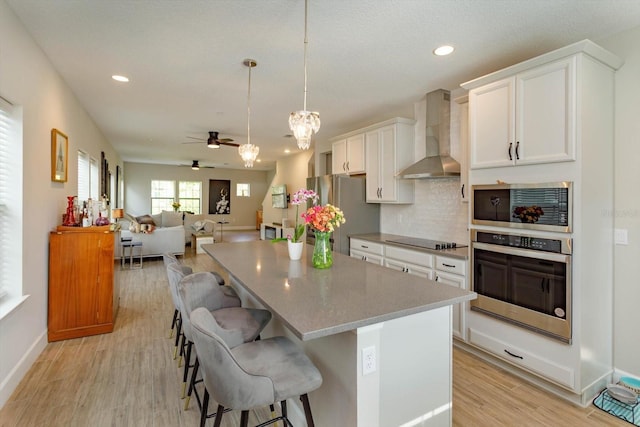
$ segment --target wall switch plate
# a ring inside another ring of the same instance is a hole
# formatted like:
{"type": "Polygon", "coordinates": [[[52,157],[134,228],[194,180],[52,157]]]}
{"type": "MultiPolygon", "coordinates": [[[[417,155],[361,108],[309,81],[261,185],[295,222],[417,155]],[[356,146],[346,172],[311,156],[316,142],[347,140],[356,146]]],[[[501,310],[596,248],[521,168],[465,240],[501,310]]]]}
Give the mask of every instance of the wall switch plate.
{"type": "Polygon", "coordinates": [[[628,230],[626,229],[615,229],[614,232],[614,236],[615,244],[624,245],[628,245],[628,230]]]}
{"type": "Polygon", "coordinates": [[[376,350],[374,346],[370,346],[362,349],[362,375],[367,375],[372,373],[376,371],[377,367],[376,358],[376,350]]]}

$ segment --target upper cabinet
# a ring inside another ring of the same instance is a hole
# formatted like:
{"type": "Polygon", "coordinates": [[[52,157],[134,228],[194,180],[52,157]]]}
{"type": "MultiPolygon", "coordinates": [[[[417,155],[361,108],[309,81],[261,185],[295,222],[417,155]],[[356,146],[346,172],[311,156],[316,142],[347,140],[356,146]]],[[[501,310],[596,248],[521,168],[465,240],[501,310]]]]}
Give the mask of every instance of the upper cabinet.
{"type": "Polygon", "coordinates": [[[557,162],[573,161],[576,157],[576,59],[575,55],[529,69],[473,89],[469,93],[470,168],[474,169],[557,162]]]}
{"type": "Polygon", "coordinates": [[[365,136],[363,132],[346,138],[340,139],[332,143],[332,169],[334,174],[348,174],[348,175],[365,173],[365,136]]]}
{"type": "Polygon", "coordinates": [[[368,130],[365,135],[366,151],[366,201],[370,203],[414,203],[414,181],[399,179],[396,175],[413,162],[414,138],[414,121],[406,119],[395,119],[391,122],[386,122],[379,127],[368,130]]]}

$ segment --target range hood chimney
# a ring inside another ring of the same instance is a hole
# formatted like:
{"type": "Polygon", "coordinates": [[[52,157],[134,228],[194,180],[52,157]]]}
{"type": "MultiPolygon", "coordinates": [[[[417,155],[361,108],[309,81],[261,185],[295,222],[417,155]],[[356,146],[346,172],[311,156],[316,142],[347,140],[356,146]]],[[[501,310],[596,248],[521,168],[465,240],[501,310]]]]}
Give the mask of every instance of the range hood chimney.
{"type": "Polygon", "coordinates": [[[450,91],[440,89],[426,94],[426,157],[403,170],[398,176],[404,179],[426,179],[456,177],[460,176],[460,164],[450,156],[450,91]]]}

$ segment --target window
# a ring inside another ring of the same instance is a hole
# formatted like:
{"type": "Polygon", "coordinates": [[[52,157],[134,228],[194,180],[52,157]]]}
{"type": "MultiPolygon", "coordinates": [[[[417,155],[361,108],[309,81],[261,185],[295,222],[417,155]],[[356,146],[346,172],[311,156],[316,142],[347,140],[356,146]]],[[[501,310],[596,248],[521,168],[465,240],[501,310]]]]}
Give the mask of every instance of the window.
{"type": "Polygon", "coordinates": [[[180,210],[190,212],[197,214],[201,214],[201,191],[202,183],[195,181],[180,181],[178,185],[178,201],[181,205],[180,210]]]}
{"type": "Polygon", "coordinates": [[[95,159],[90,157],[89,154],[80,150],[78,152],[78,201],[81,203],[91,198],[93,200],[99,200],[99,168],[98,161],[95,159]]]}
{"type": "Polygon", "coordinates": [[[175,181],[155,180],[151,180],[151,214],[155,214],[160,213],[164,210],[170,211],[173,210],[172,204],[175,200],[176,191],[175,186],[175,181]]]}
{"type": "Polygon", "coordinates": [[[239,197],[250,197],[250,184],[246,183],[238,183],[237,186],[236,195],[239,197]]]}
{"type": "Polygon", "coordinates": [[[22,109],[13,106],[0,97],[0,319],[10,312],[26,298],[22,294],[22,231],[23,227],[22,222],[23,187],[22,109]]]}
{"type": "Polygon", "coordinates": [[[173,211],[172,204],[177,201],[180,205],[179,211],[193,212],[195,214],[201,214],[202,183],[197,181],[180,181],[176,183],[176,181],[151,180],[151,214],[155,214],[160,213],[164,210],[173,211]]]}

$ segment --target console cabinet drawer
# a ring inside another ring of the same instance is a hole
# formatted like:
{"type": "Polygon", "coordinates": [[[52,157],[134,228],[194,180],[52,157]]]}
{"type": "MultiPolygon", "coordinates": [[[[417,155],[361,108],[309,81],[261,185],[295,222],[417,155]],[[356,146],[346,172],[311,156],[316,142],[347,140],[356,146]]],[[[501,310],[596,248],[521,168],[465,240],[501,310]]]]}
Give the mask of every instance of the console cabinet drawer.
{"type": "Polygon", "coordinates": [[[462,259],[452,258],[440,256],[435,256],[435,269],[441,271],[447,272],[464,276],[466,275],[466,261],[462,259]]]}

